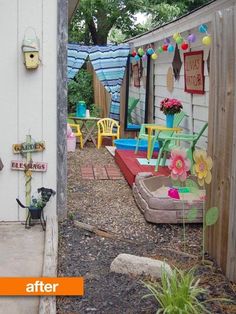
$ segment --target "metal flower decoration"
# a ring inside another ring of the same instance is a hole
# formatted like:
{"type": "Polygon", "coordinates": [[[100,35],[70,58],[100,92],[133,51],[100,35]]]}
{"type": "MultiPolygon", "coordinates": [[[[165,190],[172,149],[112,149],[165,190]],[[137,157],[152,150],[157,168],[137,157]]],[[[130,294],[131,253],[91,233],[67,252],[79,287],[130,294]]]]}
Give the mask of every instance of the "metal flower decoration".
{"type": "Polygon", "coordinates": [[[200,186],[204,186],[204,183],[210,184],[210,183],[212,179],[211,171],[213,163],[211,157],[207,156],[207,155],[206,151],[202,150],[195,150],[193,154],[193,158],[195,162],[194,166],[194,170],[196,175],[198,179],[198,182],[200,186]]]}
{"type": "Polygon", "coordinates": [[[191,165],[191,161],[190,160],[187,156],[186,150],[181,148],[174,148],[173,150],[172,148],[171,155],[169,168],[171,171],[171,178],[174,180],[178,180],[178,179],[183,182],[184,181],[185,181],[187,177],[187,173],[190,169],[191,165]]]}

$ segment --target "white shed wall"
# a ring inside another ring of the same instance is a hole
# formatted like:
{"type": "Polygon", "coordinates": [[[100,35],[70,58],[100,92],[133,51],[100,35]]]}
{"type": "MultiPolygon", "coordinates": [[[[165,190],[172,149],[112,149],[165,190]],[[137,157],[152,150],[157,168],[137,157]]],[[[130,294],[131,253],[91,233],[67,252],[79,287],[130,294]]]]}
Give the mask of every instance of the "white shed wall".
{"type": "MultiPolygon", "coordinates": [[[[183,105],[183,109],[188,116],[188,118],[183,119],[182,126],[185,132],[198,132],[201,127],[208,121],[209,86],[209,74],[207,68],[207,60],[210,50],[209,46],[203,46],[201,42],[203,35],[199,33],[197,27],[188,31],[180,33],[185,39],[190,32],[196,34],[197,38],[196,42],[191,45],[191,51],[204,50],[204,65],[205,87],[205,94],[201,95],[186,93],[184,90],[184,52],[180,47],[180,53],[182,64],[179,80],[174,80],[174,88],[172,93],[167,90],[167,84],[166,80],[168,68],[172,66],[172,64],[174,53],[163,52],[159,55],[158,59],[153,62],[154,72],[154,109],[155,123],[160,124],[165,124],[165,115],[160,110],[160,103],[165,97],[176,98],[180,100],[183,105]]],[[[207,129],[197,144],[206,149],[207,141],[207,129]]],[[[155,42],[155,48],[163,45],[163,41],[155,42]]],[[[211,31],[210,24],[208,24],[209,34],[211,31]]],[[[171,44],[174,44],[173,39],[171,44]]]]}
{"type": "MultiPolygon", "coordinates": [[[[4,164],[4,168],[0,173],[0,197],[1,201],[0,212],[0,221],[17,221],[25,219],[25,211],[17,206],[15,198],[19,197],[25,204],[25,181],[24,172],[10,170],[10,161],[16,159],[23,160],[22,156],[12,153],[12,144],[24,142],[29,132],[35,141],[45,140],[47,148],[41,153],[32,153],[32,161],[43,161],[48,163],[48,171],[43,173],[33,171],[32,180],[32,192],[36,191],[37,188],[43,186],[52,188],[56,190],[56,166],[57,136],[56,132],[57,98],[56,72],[57,68],[57,0],[48,1],[40,0],[14,0],[10,1],[0,0],[0,37],[2,41],[2,48],[0,52],[0,84],[1,88],[0,97],[1,114],[0,119],[0,156],[4,164]],[[28,27],[33,27],[40,41],[40,55],[41,63],[38,69],[29,71],[25,69],[21,47],[25,32],[28,27]]],[[[45,210],[45,214],[56,213],[56,197],[50,201],[45,210]]]]}
{"type": "MultiPolygon", "coordinates": [[[[154,109],[155,123],[160,124],[164,124],[165,117],[159,109],[161,100],[166,97],[177,98],[183,102],[184,111],[188,114],[189,117],[183,121],[182,126],[184,128],[184,132],[197,132],[200,130],[204,123],[208,121],[209,89],[209,76],[206,61],[208,57],[210,48],[202,45],[201,40],[204,35],[198,32],[198,26],[204,23],[208,25],[208,33],[211,34],[211,23],[216,11],[226,8],[234,4],[236,0],[218,0],[174,22],[168,24],[139,36],[137,36],[127,41],[133,49],[134,48],[143,47],[153,43],[156,48],[163,45],[163,40],[168,37],[171,39],[174,33],[179,32],[185,39],[192,31],[197,37],[197,41],[191,45],[191,51],[204,50],[204,63],[205,85],[205,95],[192,95],[184,91],[184,65],[182,64],[180,79],[174,83],[174,89],[172,93],[168,92],[167,87],[166,78],[168,69],[172,64],[174,53],[162,52],[156,61],[151,61],[151,66],[153,67],[154,79],[154,85],[149,87],[153,89],[154,101],[154,109]]],[[[207,136],[208,130],[206,130],[198,143],[199,147],[206,148],[207,144],[207,136]]],[[[180,47],[180,52],[182,61],[183,63],[183,52],[180,47]]],[[[174,44],[174,40],[172,38],[172,44],[174,44]]]]}

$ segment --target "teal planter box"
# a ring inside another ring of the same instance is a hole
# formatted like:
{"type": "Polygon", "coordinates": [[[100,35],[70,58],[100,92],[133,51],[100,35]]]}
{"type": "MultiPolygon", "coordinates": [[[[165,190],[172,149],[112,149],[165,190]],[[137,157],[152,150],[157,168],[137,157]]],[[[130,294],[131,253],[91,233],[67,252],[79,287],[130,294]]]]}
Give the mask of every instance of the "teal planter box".
{"type": "Polygon", "coordinates": [[[84,101],[79,101],[76,105],[76,117],[85,117],[86,115],[86,105],[84,101]]]}

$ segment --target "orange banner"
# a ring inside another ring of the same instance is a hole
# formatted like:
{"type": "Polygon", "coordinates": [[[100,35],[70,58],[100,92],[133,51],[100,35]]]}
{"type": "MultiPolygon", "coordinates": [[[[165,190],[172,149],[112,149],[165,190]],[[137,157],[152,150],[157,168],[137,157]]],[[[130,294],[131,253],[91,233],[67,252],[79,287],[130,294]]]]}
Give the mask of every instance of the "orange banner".
{"type": "Polygon", "coordinates": [[[84,293],[84,281],[82,277],[69,277],[61,278],[37,277],[26,277],[22,278],[8,277],[2,277],[0,280],[0,296],[55,296],[59,295],[76,296],[82,296],[84,293]]]}

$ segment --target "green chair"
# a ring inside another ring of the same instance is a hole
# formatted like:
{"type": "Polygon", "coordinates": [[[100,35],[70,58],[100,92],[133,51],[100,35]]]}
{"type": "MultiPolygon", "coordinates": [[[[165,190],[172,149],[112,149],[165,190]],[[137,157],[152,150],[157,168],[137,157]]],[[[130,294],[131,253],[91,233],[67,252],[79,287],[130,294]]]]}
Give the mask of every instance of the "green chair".
{"type": "MultiPolygon", "coordinates": [[[[159,171],[158,170],[159,165],[164,166],[165,166],[167,157],[167,153],[171,151],[175,146],[176,148],[176,140],[180,145],[180,141],[184,141],[190,143],[190,147],[188,148],[187,149],[187,155],[191,162],[191,172],[193,172],[193,152],[195,148],[195,146],[199,139],[202,135],[208,126],[208,123],[205,123],[199,132],[200,133],[190,134],[183,134],[183,133],[170,136],[164,136],[160,133],[161,136],[164,141],[159,151],[157,160],[155,168],[155,171],[159,171]],[[161,159],[163,153],[163,157],[161,161],[161,159]]],[[[156,139],[159,141],[159,138],[156,139]]]]}
{"type": "Polygon", "coordinates": [[[129,97],[128,104],[128,108],[127,119],[128,123],[132,124],[132,118],[131,114],[132,112],[136,107],[139,101],[140,100],[133,97],[129,97]]]}
{"type": "MultiPolygon", "coordinates": [[[[160,132],[158,131],[152,136],[152,140],[151,155],[149,156],[152,156],[154,148],[155,142],[157,140],[157,136],[158,136],[159,146],[160,148],[162,145],[163,139],[161,138],[170,137],[175,132],[171,131],[164,131],[160,132]]],[[[146,132],[146,127],[149,126],[156,125],[154,124],[142,124],[140,130],[137,141],[135,152],[136,154],[138,151],[139,146],[139,142],[141,139],[145,139],[148,140],[148,135],[146,132]]],[[[179,113],[175,114],[174,119],[173,127],[178,127],[186,115],[187,114],[183,111],[182,111],[179,113]]]]}

